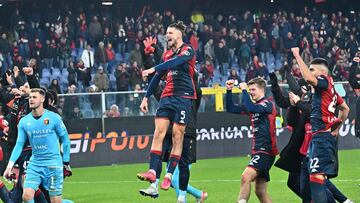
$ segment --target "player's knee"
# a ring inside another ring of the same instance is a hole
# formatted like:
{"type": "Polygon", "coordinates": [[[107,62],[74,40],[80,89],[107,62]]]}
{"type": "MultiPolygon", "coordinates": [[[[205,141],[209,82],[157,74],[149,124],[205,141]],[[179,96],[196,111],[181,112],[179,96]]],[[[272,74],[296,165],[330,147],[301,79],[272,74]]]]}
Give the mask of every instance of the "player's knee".
{"type": "Polygon", "coordinates": [[[182,134],[178,132],[176,133],[174,133],[173,136],[173,144],[180,145],[182,145],[183,141],[183,134],[182,134]]]}
{"type": "Polygon", "coordinates": [[[34,199],[34,192],[28,189],[25,189],[23,193],[23,196],[22,197],[24,202],[26,202],[30,201],[34,199]]]}
{"type": "Polygon", "coordinates": [[[242,184],[252,183],[251,182],[251,181],[250,177],[246,174],[242,174],[241,176],[241,180],[242,184]]]}

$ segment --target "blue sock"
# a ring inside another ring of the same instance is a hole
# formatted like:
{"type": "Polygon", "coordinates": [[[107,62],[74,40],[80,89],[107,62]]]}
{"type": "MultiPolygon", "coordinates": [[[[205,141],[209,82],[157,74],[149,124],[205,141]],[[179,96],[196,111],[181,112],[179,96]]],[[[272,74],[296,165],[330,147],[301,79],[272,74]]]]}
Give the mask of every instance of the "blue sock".
{"type": "Polygon", "coordinates": [[[176,166],[177,167],[180,160],[180,156],[172,154],[170,154],[169,162],[168,167],[168,168],[167,172],[173,174],[175,170],[176,166]]]}
{"type": "Polygon", "coordinates": [[[163,152],[155,150],[151,150],[150,153],[150,164],[149,169],[151,169],[155,171],[158,169],[159,165],[161,162],[161,153],[163,152]]]}
{"type": "Polygon", "coordinates": [[[177,166],[173,174],[172,179],[172,186],[174,189],[176,193],[177,198],[178,197],[180,192],[179,189],[179,170],[177,166]]]}
{"type": "Polygon", "coordinates": [[[35,203],[33,198],[32,200],[25,202],[28,203],[35,203]]]}
{"type": "Polygon", "coordinates": [[[202,196],[202,191],[194,187],[189,184],[188,184],[187,188],[187,192],[196,198],[201,198],[202,196]]]}
{"type": "Polygon", "coordinates": [[[327,203],[327,196],[326,189],[327,189],[325,185],[325,181],[324,179],[320,179],[314,176],[311,176],[310,174],[310,187],[311,191],[312,201],[316,203],[327,203]]]}

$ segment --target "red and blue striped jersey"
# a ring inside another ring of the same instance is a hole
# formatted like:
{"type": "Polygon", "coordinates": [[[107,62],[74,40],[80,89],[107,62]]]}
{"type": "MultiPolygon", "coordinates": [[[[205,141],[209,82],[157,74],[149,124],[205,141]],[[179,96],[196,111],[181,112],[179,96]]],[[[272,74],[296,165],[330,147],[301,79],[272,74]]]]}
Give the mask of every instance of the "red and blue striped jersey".
{"type": "Polygon", "coordinates": [[[263,152],[275,156],[279,153],[276,144],[276,127],[275,123],[276,117],[276,109],[274,104],[271,100],[267,98],[263,98],[255,103],[252,102],[248,93],[245,89],[241,92],[243,93],[242,100],[242,105],[233,105],[232,94],[228,89],[227,94],[226,104],[227,112],[244,114],[245,113],[250,115],[252,126],[253,135],[252,150],[252,154],[259,152],[263,152]]]}
{"type": "Polygon", "coordinates": [[[194,81],[195,67],[196,60],[194,51],[192,47],[188,44],[184,44],[176,51],[170,50],[164,51],[162,59],[164,62],[154,67],[156,71],[165,71],[166,81],[166,85],[161,96],[162,97],[175,96],[179,96],[184,98],[197,99],[194,81]]]}
{"type": "Polygon", "coordinates": [[[336,92],[334,87],[334,83],[332,77],[328,76],[320,75],[322,76],[317,77],[318,82],[315,87],[315,92],[312,101],[312,108],[310,120],[312,128],[312,132],[315,133],[323,131],[326,131],[331,128],[333,130],[341,124],[341,120],[335,116],[335,110],[336,106],[340,105],[344,102],[342,98],[336,92]]]}

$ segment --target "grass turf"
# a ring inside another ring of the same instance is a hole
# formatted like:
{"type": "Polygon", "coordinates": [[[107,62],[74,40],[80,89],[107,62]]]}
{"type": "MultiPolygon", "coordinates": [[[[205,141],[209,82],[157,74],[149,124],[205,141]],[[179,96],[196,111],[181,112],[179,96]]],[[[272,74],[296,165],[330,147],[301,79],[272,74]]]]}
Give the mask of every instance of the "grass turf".
{"type": "MultiPolygon", "coordinates": [[[[148,197],[141,196],[138,191],[141,188],[145,188],[150,184],[139,181],[136,177],[136,173],[145,171],[148,168],[146,164],[132,164],[130,165],[122,165],[99,167],[77,168],[73,169],[73,176],[65,180],[63,197],[72,200],[76,203],[135,203],[139,202],[144,203],[151,203],[155,202],[162,203],[176,202],[175,193],[171,188],[169,191],[160,191],[160,197],[155,200],[148,197]]],[[[192,166],[190,184],[209,193],[208,203],[222,203],[235,202],[239,191],[241,174],[249,160],[249,157],[236,157],[228,158],[200,160],[192,166]]],[[[360,157],[360,150],[344,150],[339,152],[340,167],[339,171],[339,175],[333,182],[346,196],[355,202],[360,202],[360,163],[357,158],[360,157]]],[[[271,168],[271,179],[268,190],[273,202],[301,202],[299,198],[292,193],[287,187],[286,183],[287,179],[287,173],[275,167],[271,168]]],[[[259,202],[252,190],[250,202],[259,202]]],[[[188,195],[187,202],[195,202],[193,197],[188,195]]]]}

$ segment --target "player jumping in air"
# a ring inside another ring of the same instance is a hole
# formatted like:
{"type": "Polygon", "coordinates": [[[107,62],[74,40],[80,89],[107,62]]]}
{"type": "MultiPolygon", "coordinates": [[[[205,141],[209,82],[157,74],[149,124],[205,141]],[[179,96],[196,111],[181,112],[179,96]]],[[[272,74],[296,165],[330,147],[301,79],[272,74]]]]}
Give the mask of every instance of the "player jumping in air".
{"type": "Polygon", "coordinates": [[[183,22],[179,22],[169,25],[166,35],[168,46],[168,50],[164,52],[162,59],[164,62],[150,69],[143,71],[143,77],[156,72],[150,83],[146,94],[140,106],[141,110],[146,114],[148,111],[148,99],[157,87],[162,77],[166,74],[166,86],[162,93],[158,108],[156,113],[155,128],[150,154],[150,160],[148,172],[137,174],[138,178],[152,183],[156,181],[156,171],[161,162],[162,144],[168,128],[171,122],[173,122],[172,137],[172,149],[170,154],[168,171],[161,185],[161,189],[168,190],[171,185],[172,175],[179,162],[183,147],[183,140],[186,127],[189,121],[189,117],[191,113],[191,108],[192,100],[197,99],[193,77],[195,70],[195,58],[194,51],[190,45],[184,43],[182,39],[185,29],[183,22]]]}
{"type": "Polygon", "coordinates": [[[23,202],[30,203],[34,202],[34,196],[40,184],[43,184],[46,190],[49,191],[50,199],[52,203],[62,203],[62,198],[63,172],[63,167],[69,169],[70,153],[70,142],[66,128],[59,115],[43,108],[43,104],[45,100],[45,91],[41,89],[35,88],[31,90],[29,98],[29,107],[33,111],[20,120],[18,127],[18,136],[15,147],[10,158],[8,165],[4,173],[4,177],[8,178],[11,176],[13,167],[20,155],[26,139],[29,139],[32,150],[32,155],[27,170],[23,188],[23,202]],[[62,143],[63,153],[61,157],[59,141],[62,143]]]}
{"type": "Polygon", "coordinates": [[[255,180],[255,192],[260,202],[268,203],[272,201],[267,193],[267,183],[270,179],[269,171],[273,164],[276,156],[278,154],[278,150],[276,146],[276,132],[275,125],[276,111],[275,106],[269,99],[265,98],[266,82],[263,78],[254,78],[248,82],[248,86],[246,83],[240,83],[240,87],[242,90],[242,105],[234,105],[232,97],[232,89],[234,85],[234,80],[230,80],[226,82],[227,89],[226,100],[226,104],[227,112],[241,114],[243,113],[250,114],[253,128],[253,139],[252,156],[248,166],[247,166],[242,175],[240,193],[237,202],[240,203],[245,203],[249,200],[251,187],[251,182],[255,180]],[[247,91],[249,86],[250,94],[247,91]],[[252,102],[253,99],[255,103],[252,102]]]}
{"type": "Polygon", "coordinates": [[[312,201],[316,203],[324,203],[329,201],[333,201],[333,197],[328,197],[326,190],[326,179],[329,178],[336,177],[338,172],[337,159],[337,146],[336,137],[341,125],[345,120],[349,112],[349,108],[339,95],[336,93],[333,80],[329,73],[327,60],[320,58],[316,58],[311,61],[310,70],[302,59],[299,52],[299,48],[291,48],[292,52],[300,67],[300,70],[303,77],[315,90],[312,101],[312,109],[310,118],[310,122],[312,127],[312,139],[309,148],[309,176],[312,201]],[[337,107],[340,111],[338,117],[335,116],[335,110],[337,107]]]}

